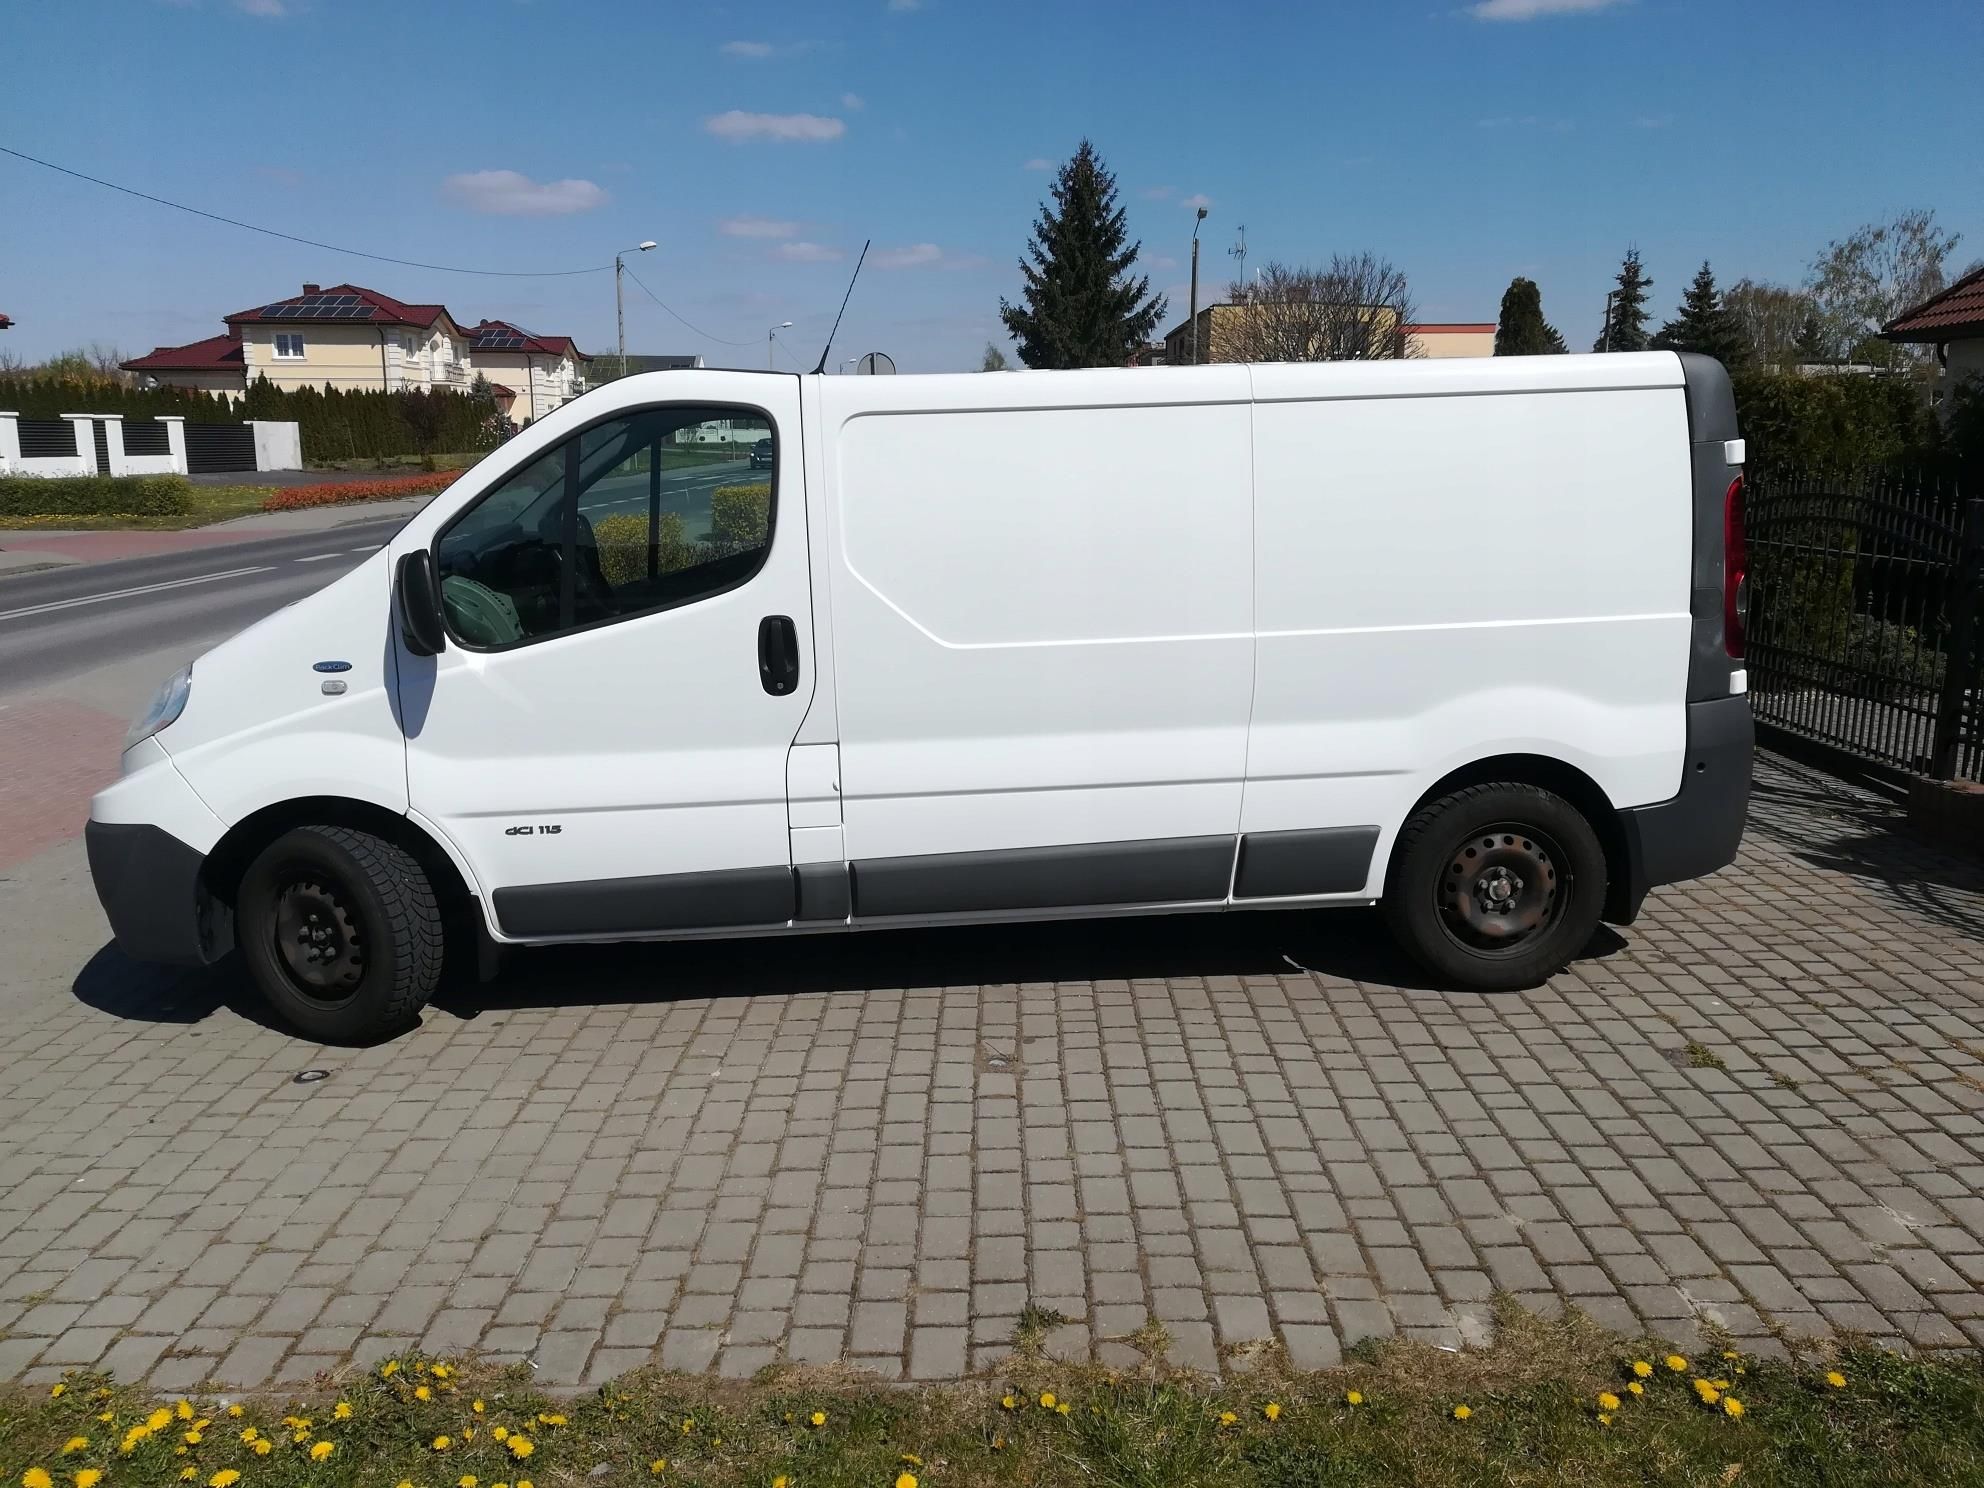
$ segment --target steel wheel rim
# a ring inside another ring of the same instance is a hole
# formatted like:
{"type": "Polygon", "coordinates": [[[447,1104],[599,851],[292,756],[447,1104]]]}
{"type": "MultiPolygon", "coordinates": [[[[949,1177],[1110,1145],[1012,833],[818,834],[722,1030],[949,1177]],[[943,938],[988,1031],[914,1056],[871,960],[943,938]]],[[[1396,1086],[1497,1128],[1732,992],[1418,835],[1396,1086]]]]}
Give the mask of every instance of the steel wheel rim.
{"type": "Polygon", "coordinates": [[[1458,840],[1445,856],[1434,891],[1436,915],[1444,932],[1452,941],[1476,956],[1508,956],[1521,952],[1562,917],[1573,887],[1567,859],[1554,839],[1526,823],[1503,822],[1476,829],[1458,840]]]}
{"type": "Polygon", "coordinates": [[[286,883],[276,898],[272,930],[276,959],[291,984],[301,995],[319,1003],[342,1003],[355,993],[365,972],[365,949],[358,927],[336,887],[311,878],[299,878],[286,883]]]}

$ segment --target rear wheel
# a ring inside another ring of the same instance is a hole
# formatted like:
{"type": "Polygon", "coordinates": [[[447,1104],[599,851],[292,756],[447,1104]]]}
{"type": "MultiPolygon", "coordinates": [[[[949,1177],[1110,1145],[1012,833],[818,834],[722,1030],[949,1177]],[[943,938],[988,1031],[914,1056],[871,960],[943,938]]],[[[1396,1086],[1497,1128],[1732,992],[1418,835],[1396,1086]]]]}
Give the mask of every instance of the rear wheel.
{"type": "Polygon", "coordinates": [[[1608,878],[1603,850],[1590,823],[1567,800],[1534,786],[1502,782],[1467,788],[1428,804],[1402,829],[1382,908],[1395,936],[1410,954],[1438,977],[1479,991],[1531,987],[1563,968],[1586,944],[1597,925],[1608,878]]]}
{"type": "Polygon", "coordinates": [[[237,899],[237,935],[253,979],[279,1014],[301,1032],[328,1043],[361,1042],[410,1026],[438,986],[443,960],[443,916],[425,872],[407,852],[382,838],[346,827],[293,828],[267,847],[248,867],[237,899]]]}

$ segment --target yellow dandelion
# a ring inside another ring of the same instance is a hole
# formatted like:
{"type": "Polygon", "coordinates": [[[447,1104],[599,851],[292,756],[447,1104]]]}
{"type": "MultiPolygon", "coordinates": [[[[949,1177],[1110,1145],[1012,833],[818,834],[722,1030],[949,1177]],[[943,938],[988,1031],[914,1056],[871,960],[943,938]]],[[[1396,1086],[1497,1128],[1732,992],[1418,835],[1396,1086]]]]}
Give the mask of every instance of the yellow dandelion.
{"type": "Polygon", "coordinates": [[[659,1474],[666,1470],[667,1463],[665,1458],[657,1458],[650,1462],[649,1467],[650,1474],[659,1474]]]}
{"type": "Polygon", "coordinates": [[[231,1417],[238,1418],[244,1414],[244,1407],[239,1404],[232,1404],[227,1407],[226,1413],[231,1417]]]}
{"type": "Polygon", "coordinates": [[[1634,1360],[1631,1365],[1631,1371],[1637,1378],[1644,1379],[1650,1377],[1654,1371],[1653,1365],[1646,1360],[1634,1360]]]}
{"type": "Polygon", "coordinates": [[[147,1417],[145,1423],[150,1432],[156,1432],[165,1429],[172,1423],[172,1413],[164,1408],[154,1409],[147,1417]]]}
{"type": "Polygon", "coordinates": [[[353,1408],[349,1402],[341,1400],[335,1404],[332,1414],[335,1420],[349,1420],[353,1414],[353,1408]]]}
{"type": "Polygon", "coordinates": [[[542,1424],[555,1427],[567,1425],[567,1417],[560,1413],[540,1413],[536,1419],[542,1424]]]}
{"type": "Polygon", "coordinates": [[[924,1465],[921,1457],[914,1453],[900,1453],[900,1460],[913,1466],[920,1467],[924,1465]]]}
{"type": "Polygon", "coordinates": [[[1722,1401],[1722,1407],[1726,1415],[1733,1418],[1739,1418],[1744,1414],[1745,1408],[1740,1400],[1732,1395],[1725,1395],[1722,1401]]]}
{"type": "Polygon", "coordinates": [[[1722,1352],[1722,1358],[1726,1360],[1737,1360],[1740,1356],[1739,1352],[1734,1350],[1726,1350],[1722,1352]]]}
{"type": "Polygon", "coordinates": [[[183,1434],[183,1440],[189,1445],[197,1445],[204,1439],[201,1430],[189,1430],[183,1434]]]}
{"type": "Polygon", "coordinates": [[[1826,1383],[1831,1387],[1837,1389],[1845,1389],[1848,1383],[1847,1377],[1841,1372],[1837,1370],[1830,1370],[1824,1376],[1826,1383]]]}
{"type": "Polygon", "coordinates": [[[179,1478],[182,1481],[193,1481],[197,1476],[198,1469],[191,1466],[187,1466],[180,1471],[179,1478]]]}
{"type": "Polygon", "coordinates": [[[1725,1378],[1717,1378],[1710,1381],[1711,1385],[1718,1390],[1726,1392],[1731,1388],[1731,1382],[1725,1378]]]}
{"type": "Polygon", "coordinates": [[[251,1444],[260,1436],[257,1428],[251,1425],[243,1429],[239,1435],[239,1440],[245,1444],[251,1444]]]}
{"type": "Polygon", "coordinates": [[[1071,1414],[1071,1405],[1065,1401],[1058,1404],[1056,1408],[1058,1414],[1065,1416],[1071,1414]]]}
{"type": "Polygon", "coordinates": [[[772,1481],[772,1488],[788,1488],[788,1481],[787,1477],[783,1475],[778,1475],[772,1481]]]}
{"type": "Polygon", "coordinates": [[[308,1454],[313,1461],[322,1462],[335,1452],[335,1444],[328,1440],[319,1440],[311,1445],[308,1454]]]}
{"type": "Polygon", "coordinates": [[[1238,1418],[1234,1412],[1228,1410],[1221,1413],[1218,1419],[1221,1426],[1230,1426],[1236,1423],[1238,1418]]]}
{"type": "Polygon", "coordinates": [[[485,1405],[482,1400],[477,1399],[472,1402],[471,1409],[476,1414],[482,1414],[485,1410],[485,1405]]]}
{"type": "Polygon", "coordinates": [[[60,1450],[61,1454],[67,1455],[87,1449],[89,1445],[89,1440],[81,1436],[76,1436],[67,1440],[60,1450]]]}
{"type": "Polygon", "coordinates": [[[1016,1409],[1017,1403],[1016,1398],[1013,1394],[1009,1393],[1002,1397],[1001,1402],[1002,1408],[1009,1411],[1016,1409]]]}
{"type": "Polygon", "coordinates": [[[894,1488],[918,1488],[918,1478],[912,1473],[905,1471],[896,1478],[894,1488]]]}
{"type": "Polygon", "coordinates": [[[260,1437],[251,1444],[251,1449],[258,1456],[269,1456],[273,1450],[273,1443],[268,1437],[260,1437]]]}
{"type": "Polygon", "coordinates": [[[291,1433],[291,1443],[300,1445],[309,1440],[310,1432],[305,1429],[298,1429],[291,1433]]]}
{"type": "Polygon", "coordinates": [[[229,1468],[216,1471],[208,1480],[208,1488],[229,1488],[240,1479],[241,1474],[237,1470],[229,1468]]]}
{"type": "Polygon", "coordinates": [[[814,1428],[822,1427],[827,1423],[828,1417],[824,1411],[815,1410],[809,1417],[809,1423],[814,1428]]]}
{"type": "Polygon", "coordinates": [[[1597,1423],[1601,1426],[1609,1426],[1612,1422],[1613,1417],[1610,1413],[1604,1412],[1600,1412],[1596,1417],[1597,1423]]]}
{"type": "Polygon", "coordinates": [[[389,1359],[381,1366],[380,1373],[382,1379],[389,1378],[397,1372],[400,1366],[397,1360],[389,1359]]]}
{"type": "Polygon", "coordinates": [[[1464,1421],[1470,1418],[1473,1413],[1470,1407],[1464,1404],[1458,1404],[1453,1409],[1452,1414],[1455,1419],[1464,1421]]]}
{"type": "Polygon", "coordinates": [[[999,1451],[1003,1450],[1005,1443],[1003,1436],[995,1435],[992,1439],[990,1444],[993,1451],[999,1451]]]}
{"type": "Polygon", "coordinates": [[[516,1458],[521,1459],[529,1457],[535,1450],[534,1443],[524,1437],[517,1435],[512,1435],[505,1445],[516,1458]]]}
{"type": "Polygon", "coordinates": [[[1685,1373],[1688,1368],[1688,1362],[1684,1357],[1677,1354],[1668,1354],[1663,1361],[1669,1370],[1676,1373],[1685,1373]]]}
{"type": "Polygon", "coordinates": [[[1721,1393],[1711,1385],[1698,1392],[1699,1397],[1704,1405],[1712,1407],[1718,1404],[1721,1399],[1721,1393]]]}
{"type": "Polygon", "coordinates": [[[507,1427],[499,1424],[493,1428],[491,1433],[494,1440],[500,1443],[504,1442],[510,1434],[507,1427]]]}
{"type": "Polygon", "coordinates": [[[1608,1412],[1615,1411],[1619,1408],[1621,1403],[1618,1396],[1607,1391],[1598,1393],[1597,1402],[1600,1410],[1608,1412]]]}
{"type": "Polygon", "coordinates": [[[1361,1391],[1351,1389],[1346,1392],[1345,1399],[1347,1405],[1354,1407],[1364,1403],[1364,1397],[1361,1391]]]}
{"type": "Polygon", "coordinates": [[[478,1488],[479,1479],[473,1474],[464,1474],[457,1481],[457,1488],[478,1488]]]}
{"type": "Polygon", "coordinates": [[[21,1475],[22,1488],[52,1488],[53,1480],[48,1471],[38,1466],[27,1468],[21,1475]]]}
{"type": "Polygon", "coordinates": [[[1278,1420],[1282,1412],[1282,1408],[1278,1403],[1271,1401],[1263,1405],[1263,1416],[1271,1422],[1278,1420]]]}
{"type": "Polygon", "coordinates": [[[50,1398],[58,1398],[66,1392],[66,1384],[62,1382],[56,1382],[51,1386],[50,1393],[50,1398]]]}
{"type": "Polygon", "coordinates": [[[174,1409],[179,1419],[185,1421],[189,1421],[193,1419],[195,1412],[189,1400],[183,1398],[176,1402],[174,1409]]]}
{"type": "Polygon", "coordinates": [[[114,1422],[115,1417],[114,1412],[106,1411],[97,1415],[96,1420],[100,1423],[108,1424],[114,1422]]]}
{"type": "Polygon", "coordinates": [[[102,1470],[94,1468],[87,1468],[76,1472],[73,1476],[74,1488],[95,1488],[101,1481],[104,1475],[102,1470]]]}
{"type": "Polygon", "coordinates": [[[1628,1383],[1626,1387],[1629,1393],[1637,1397],[1645,1395],[1645,1386],[1637,1380],[1628,1383]]]}
{"type": "Polygon", "coordinates": [[[452,1438],[444,1433],[433,1438],[431,1445],[433,1450],[440,1451],[445,1451],[453,1445],[452,1438]]]}
{"type": "Polygon", "coordinates": [[[1056,1405],[1056,1396],[1051,1392],[1043,1392],[1039,1398],[1039,1404],[1043,1408],[1052,1410],[1056,1405]]]}
{"type": "Polygon", "coordinates": [[[410,1479],[402,1479],[394,1488],[415,1488],[410,1479]]]}
{"type": "Polygon", "coordinates": [[[433,1392],[429,1386],[423,1384],[416,1387],[413,1393],[415,1399],[424,1402],[431,1400],[433,1392]]]}

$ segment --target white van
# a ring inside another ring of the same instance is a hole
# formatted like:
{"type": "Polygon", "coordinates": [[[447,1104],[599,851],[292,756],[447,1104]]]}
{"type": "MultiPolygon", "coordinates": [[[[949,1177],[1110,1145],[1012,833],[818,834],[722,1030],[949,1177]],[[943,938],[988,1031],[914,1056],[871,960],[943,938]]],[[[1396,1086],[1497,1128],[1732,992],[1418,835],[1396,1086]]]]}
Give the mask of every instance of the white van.
{"type": "Polygon", "coordinates": [[[1661,354],[888,377],[812,377],[699,369],[630,376],[571,401],[481,462],[354,572],[215,648],[166,685],[91,811],[90,867],[119,944],[135,957],[204,964],[239,946],[253,978],[290,1023],[321,1039],[363,1039],[416,1019],[450,958],[486,964],[507,944],[779,933],[1197,910],[1382,905],[1404,946],[1443,982],[1487,990],[1535,984],[1582,951],[1600,918],[1630,923],[1649,888],[1730,863],[1746,814],[1752,733],[1742,667],[1741,443],[1728,378],[1711,359],[1661,354]]]}

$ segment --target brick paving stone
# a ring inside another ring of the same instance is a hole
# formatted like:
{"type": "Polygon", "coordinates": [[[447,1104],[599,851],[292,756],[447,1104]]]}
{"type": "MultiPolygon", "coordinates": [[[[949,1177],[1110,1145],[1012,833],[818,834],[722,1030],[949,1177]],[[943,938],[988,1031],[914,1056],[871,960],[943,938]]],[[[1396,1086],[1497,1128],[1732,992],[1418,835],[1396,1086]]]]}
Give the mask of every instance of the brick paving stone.
{"type": "MultiPolygon", "coordinates": [[[[1710,880],[1657,890],[1618,947],[1521,996],[1479,1001],[1387,982],[1405,968],[1370,922],[1245,916],[547,953],[482,1017],[436,1008],[417,1032],[333,1059],[227,1010],[226,970],[169,978],[107,958],[103,996],[73,996],[74,974],[9,973],[9,1035],[0,1065],[0,1381],[87,1363],[157,1387],[286,1383],[411,1347],[535,1357],[543,1381],[585,1386],[639,1364],[746,1374],[769,1361],[854,1362],[891,1378],[947,1378],[997,1361],[1028,1304],[1061,1310],[1055,1355],[1128,1361],[1125,1337],[1155,1319],[1179,1363],[1226,1368],[1220,1346],[1278,1339],[1298,1366],[1327,1365],[1365,1336],[1481,1342],[1498,1288],[1544,1313],[1575,1303],[1608,1325],[1696,1347],[1712,1325],[1762,1350],[1849,1330],[1918,1350],[1984,1345],[1984,870],[1911,843],[1882,799],[1764,757],[1740,863],[1710,880]],[[1074,958],[1098,979],[1032,983],[1021,967],[1074,958]],[[288,1077],[303,1062],[335,1063],[334,1081],[294,1088],[288,1077]],[[1688,1062],[1690,1043],[1715,1050],[1721,1069],[1688,1062]]],[[[0,936],[33,938],[0,899],[0,936]]]]}

